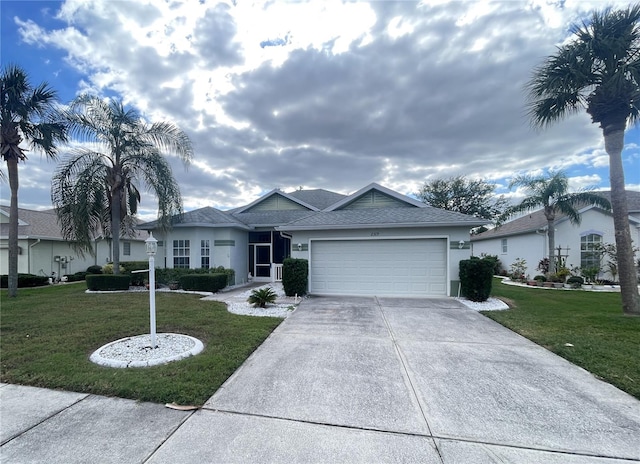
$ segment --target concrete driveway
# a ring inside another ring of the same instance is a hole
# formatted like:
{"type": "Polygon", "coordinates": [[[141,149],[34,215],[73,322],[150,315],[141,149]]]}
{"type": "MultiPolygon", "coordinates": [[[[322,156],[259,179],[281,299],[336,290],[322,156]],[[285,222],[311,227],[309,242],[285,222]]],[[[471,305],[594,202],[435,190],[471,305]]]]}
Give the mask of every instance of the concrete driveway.
{"type": "Polygon", "coordinates": [[[387,462],[463,464],[513,463],[592,464],[640,462],[640,402],[578,368],[451,299],[307,298],[203,407],[195,413],[170,410],[158,405],[119,399],[2,385],[2,462],[288,463],[376,463],[387,462]],[[35,409],[22,417],[26,405],[35,409]]]}
{"type": "Polygon", "coordinates": [[[333,462],[508,463],[604,463],[640,461],[640,402],[571,364],[451,299],[334,298],[317,297],[305,300],[296,310],[206,404],[204,409],[191,417],[154,455],[150,462],[333,462]]]}

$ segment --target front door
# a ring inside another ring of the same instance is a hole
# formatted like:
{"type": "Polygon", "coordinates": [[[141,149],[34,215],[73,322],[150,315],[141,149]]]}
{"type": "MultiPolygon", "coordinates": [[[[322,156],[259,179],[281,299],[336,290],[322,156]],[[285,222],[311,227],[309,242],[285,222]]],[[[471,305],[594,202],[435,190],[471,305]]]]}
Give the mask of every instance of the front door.
{"type": "Polygon", "coordinates": [[[250,244],[250,269],[252,269],[253,276],[257,279],[264,279],[268,280],[271,276],[270,272],[271,266],[271,244],[250,244]]]}

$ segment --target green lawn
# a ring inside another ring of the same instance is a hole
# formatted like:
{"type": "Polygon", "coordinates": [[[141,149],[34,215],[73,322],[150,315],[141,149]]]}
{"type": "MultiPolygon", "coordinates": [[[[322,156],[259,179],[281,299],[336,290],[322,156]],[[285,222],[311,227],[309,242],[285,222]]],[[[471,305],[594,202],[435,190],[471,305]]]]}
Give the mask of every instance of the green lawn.
{"type": "Polygon", "coordinates": [[[168,332],[186,334],[200,339],[206,347],[200,355],[161,366],[121,369],[98,366],[89,361],[90,354],[104,344],[125,337],[149,333],[149,293],[86,294],[84,283],[34,289],[19,289],[18,298],[8,298],[6,290],[0,293],[0,355],[1,365],[0,380],[4,382],[90,393],[163,403],[168,402],[195,405],[202,405],[282,321],[276,318],[241,316],[228,313],[223,303],[202,301],[198,295],[157,293],[157,333],[168,332]]]}
{"type": "Polygon", "coordinates": [[[513,308],[506,311],[488,311],[483,314],[592,373],[597,377],[619,388],[640,399],[640,318],[622,315],[620,293],[601,293],[582,291],[546,290],[505,285],[495,278],[492,295],[506,300],[513,308]]]}

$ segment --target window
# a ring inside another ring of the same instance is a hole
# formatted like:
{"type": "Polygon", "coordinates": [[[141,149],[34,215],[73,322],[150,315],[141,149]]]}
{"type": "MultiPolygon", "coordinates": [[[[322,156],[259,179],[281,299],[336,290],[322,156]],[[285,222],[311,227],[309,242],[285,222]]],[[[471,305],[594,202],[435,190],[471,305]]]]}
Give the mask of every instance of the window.
{"type": "Polygon", "coordinates": [[[210,267],[210,241],[208,240],[201,240],[201,268],[205,269],[209,269],[210,267]]]}
{"type": "Polygon", "coordinates": [[[190,268],[190,240],[173,240],[173,268],[190,268]]]}
{"type": "Polygon", "coordinates": [[[581,245],[580,249],[581,253],[581,268],[585,269],[594,267],[599,268],[600,264],[601,253],[597,249],[598,244],[602,243],[602,238],[601,234],[591,233],[581,237],[581,245]]]}
{"type": "Polygon", "coordinates": [[[123,242],[123,255],[128,256],[132,255],[131,254],[131,243],[129,242],[123,242]]]}
{"type": "Polygon", "coordinates": [[[507,240],[506,238],[501,240],[501,249],[503,254],[506,254],[508,250],[507,240]]]}

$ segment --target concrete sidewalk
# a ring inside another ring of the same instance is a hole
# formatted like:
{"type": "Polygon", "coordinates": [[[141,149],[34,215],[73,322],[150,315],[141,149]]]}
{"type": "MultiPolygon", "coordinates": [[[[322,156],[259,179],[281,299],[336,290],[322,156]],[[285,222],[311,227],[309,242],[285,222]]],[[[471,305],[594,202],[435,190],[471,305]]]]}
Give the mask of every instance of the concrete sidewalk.
{"type": "Polygon", "coordinates": [[[640,462],[640,402],[579,368],[450,299],[307,298],[202,408],[195,413],[169,410],[160,405],[118,399],[6,385],[0,386],[1,438],[0,460],[4,463],[141,462],[159,463],[232,462],[323,462],[366,463],[378,462],[461,463],[535,463],[604,464],[640,462]]]}

